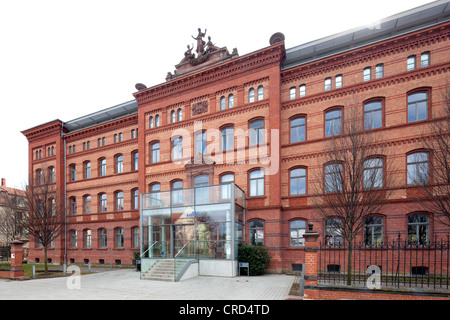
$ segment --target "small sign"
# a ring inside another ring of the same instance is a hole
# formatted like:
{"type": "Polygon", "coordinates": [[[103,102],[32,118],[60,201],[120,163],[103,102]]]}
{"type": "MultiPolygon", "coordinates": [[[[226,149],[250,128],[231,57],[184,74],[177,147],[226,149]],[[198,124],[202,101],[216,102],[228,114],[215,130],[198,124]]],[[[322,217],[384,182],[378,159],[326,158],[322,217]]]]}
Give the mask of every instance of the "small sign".
{"type": "Polygon", "coordinates": [[[13,252],[11,255],[11,259],[14,259],[15,258],[15,254],[13,252]]]}
{"type": "Polygon", "coordinates": [[[249,263],[247,262],[239,262],[239,266],[238,270],[239,272],[239,276],[241,275],[241,271],[240,273],[241,268],[247,268],[247,276],[249,276],[249,263]]]}

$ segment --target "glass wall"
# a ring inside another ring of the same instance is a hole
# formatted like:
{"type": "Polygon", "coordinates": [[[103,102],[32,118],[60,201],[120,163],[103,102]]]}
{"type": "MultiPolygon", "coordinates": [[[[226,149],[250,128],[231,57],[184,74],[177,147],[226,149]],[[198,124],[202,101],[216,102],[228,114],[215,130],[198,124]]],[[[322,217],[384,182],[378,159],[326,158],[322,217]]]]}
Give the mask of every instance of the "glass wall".
{"type": "Polygon", "coordinates": [[[244,239],[245,203],[245,193],[232,182],[225,184],[213,186],[203,186],[200,182],[193,189],[179,189],[171,191],[157,191],[141,195],[141,259],[170,258],[219,259],[237,260],[237,247],[244,239]]]}

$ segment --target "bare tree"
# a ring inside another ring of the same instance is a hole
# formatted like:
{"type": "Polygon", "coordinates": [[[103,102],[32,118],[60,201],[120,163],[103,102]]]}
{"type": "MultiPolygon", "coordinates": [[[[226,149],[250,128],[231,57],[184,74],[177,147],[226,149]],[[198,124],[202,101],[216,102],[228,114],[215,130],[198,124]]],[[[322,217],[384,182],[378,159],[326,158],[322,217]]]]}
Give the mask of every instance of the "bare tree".
{"type": "MultiPolygon", "coordinates": [[[[325,162],[318,165],[324,168],[316,178],[316,182],[313,186],[313,201],[319,212],[325,220],[328,228],[333,230],[335,236],[346,241],[348,246],[348,257],[347,284],[351,284],[353,246],[356,236],[362,232],[366,219],[379,212],[389,195],[392,176],[388,173],[391,166],[382,144],[383,140],[380,131],[372,130],[371,118],[368,114],[365,119],[360,104],[356,103],[340,111],[342,117],[335,117],[338,121],[326,123],[326,130],[335,135],[326,142],[327,146],[324,154],[325,162]],[[346,114],[344,119],[342,113],[346,114]]],[[[331,245],[334,241],[331,234],[327,234],[325,240],[326,244],[331,245]]]]}
{"type": "Polygon", "coordinates": [[[44,167],[36,171],[36,178],[27,186],[26,195],[28,206],[28,214],[24,222],[28,231],[29,237],[33,237],[43,247],[44,253],[44,264],[45,272],[48,273],[47,256],[47,249],[51,244],[60,234],[63,230],[65,219],[65,203],[64,199],[60,194],[48,170],[44,167]]]}
{"type": "Polygon", "coordinates": [[[11,188],[11,192],[4,191],[0,192],[3,193],[1,197],[2,201],[1,205],[2,209],[0,221],[0,233],[6,241],[8,243],[13,240],[15,236],[22,237],[24,236],[23,220],[26,213],[27,207],[25,199],[25,192],[15,189],[11,188]]]}
{"type": "Polygon", "coordinates": [[[429,165],[429,161],[422,161],[415,172],[408,172],[408,179],[414,184],[420,186],[421,191],[421,196],[417,197],[419,204],[426,210],[438,215],[440,221],[445,225],[450,226],[450,128],[450,85],[447,85],[442,95],[443,99],[440,110],[438,108],[434,118],[427,126],[427,132],[422,135],[423,148],[431,153],[432,165],[429,165]]]}

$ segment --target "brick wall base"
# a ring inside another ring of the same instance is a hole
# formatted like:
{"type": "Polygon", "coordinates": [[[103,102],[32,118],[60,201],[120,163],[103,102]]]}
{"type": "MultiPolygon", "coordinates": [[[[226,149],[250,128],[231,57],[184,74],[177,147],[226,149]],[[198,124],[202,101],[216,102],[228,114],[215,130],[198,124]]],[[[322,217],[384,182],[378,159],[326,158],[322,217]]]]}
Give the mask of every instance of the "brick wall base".
{"type": "Polygon", "coordinates": [[[374,290],[359,288],[339,288],[323,286],[311,286],[305,285],[303,300],[308,300],[450,300],[450,293],[429,292],[418,290],[387,290],[389,289],[374,290]]]}

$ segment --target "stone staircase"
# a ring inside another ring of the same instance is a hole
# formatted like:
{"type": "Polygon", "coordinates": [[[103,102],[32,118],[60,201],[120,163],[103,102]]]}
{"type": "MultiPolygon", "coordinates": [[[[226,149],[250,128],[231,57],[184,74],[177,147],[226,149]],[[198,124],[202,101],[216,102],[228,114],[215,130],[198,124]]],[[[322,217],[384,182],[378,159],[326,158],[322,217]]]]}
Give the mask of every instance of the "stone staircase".
{"type": "Polygon", "coordinates": [[[147,280],[162,281],[174,282],[177,275],[175,273],[175,266],[179,273],[183,269],[186,264],[186,260],[168,259],[158,259],[152,266],[151,268],[142,275],[141,279],[147,280]]]}

